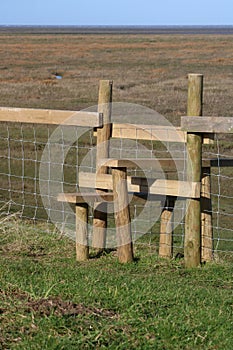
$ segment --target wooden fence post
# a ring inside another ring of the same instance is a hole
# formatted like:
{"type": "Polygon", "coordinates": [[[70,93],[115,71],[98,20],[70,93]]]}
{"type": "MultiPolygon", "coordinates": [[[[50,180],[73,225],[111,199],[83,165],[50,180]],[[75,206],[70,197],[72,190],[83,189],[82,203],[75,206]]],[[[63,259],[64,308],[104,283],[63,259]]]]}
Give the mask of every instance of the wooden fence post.
{"type": "Polygon", "coordinates": [[[163,210],[161,214],[160,235],[159,254],[160,257],[168,258],[172,258],[173,252],[173,225],[172,220],[175,202],[175,201],[174,197],[167,196],[165,204],[163,210]]]}
{"type": "Polygon", "coordinates": [[[88,235],[88,204],[84,203],[76,204],[76,260],[79,261],[84,261],[88,259],[89,257],[88,235]]]}
{"type": "MultiPolygon", "coordinates": [[[[112,88],[113,82],[108,80],[101,80],[99,87],[98,112],[103,114],[103,127],[97,129],[97,149],[96,160],[97,174],[107,174],[109,168],[105,167],[98,168],[98,164],[100,159],[107,158],[109,157],[109,141],[111,134],[111,114],[112,92],[112,88]]],[[[92,242],[92,246],[100,251],[104,249],[106,240],[107,218],[107,203],[96,203],[94,206],[93,233],[92,242]]],[[[103,192],[103,190],[98,190],[99,193],[103,192]]]]}
{"type": "Polygon", "coordinates": [[[211,177],[210,179],[211,171],[211,167],[202,167],[202,176],[201,183],[202,181],[201,192],[201,238],[202,236],[201,245],[202,249],[201,250],[201,258],[202,262],[208,262],[213,260],[213,237],[212,214],[211,191],[211,177]]]}
{"type": "MultiPolygon", "coordinates": [[[[201,261],[201,208],[200,199],[192,199],[187,200],[187,205],[185,221],[185,235],[184,254],[185,266],[188,268],[196,267],[200,265],[201,261]]],[[[187,181],[200,182],[201,180],[202,152],[202,136],[197,133],[191,133],[187,132],[187,153],[188,157],[187,162],[187,181]]],[[[203,87],[203,75],[199,74],[189,74],[188,95],[188,103],[187,116],[202,116],[203,87]]]]}
{"type": "Polygon", "coordinates": [[[129,207],[128,200],[127,174],[127,169],[124,167],[120,168],[112,168],[113,189],[114,201],[114,214],[115,218],[117,242],[118,256],[119,262],[123,263],[132,262],[133,260],[133,250],[131,230],[131,224],[129,207]]]}

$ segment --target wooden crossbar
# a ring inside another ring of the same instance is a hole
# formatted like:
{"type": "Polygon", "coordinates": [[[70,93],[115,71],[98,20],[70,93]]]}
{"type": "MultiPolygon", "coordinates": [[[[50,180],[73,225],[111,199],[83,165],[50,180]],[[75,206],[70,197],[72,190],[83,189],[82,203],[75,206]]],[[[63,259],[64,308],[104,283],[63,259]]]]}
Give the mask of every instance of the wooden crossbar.
{"type": "Polygon", "coordinates": [[[67,125],[73,126],[96,127],[102,127],[103,123],[103,117],[101,113],[81,111],[54,110],[44,109],[38,109],[16,108],[0,107],[0,121],[5,122],[30,123],[40,124],[67,125]]]}
{"type": "MultiPolygon", "coordinates": [[[[187,132],[183,131],[180,127],[166,126],[152,125],[136,124],[116,123],[112,123],[112,132],[111,137],[114,138],[141,140],[157,141],[166,142],[172,142],[185,143],[187,139],[187,132]]],[[[203,143],[206,144],[212,143],[213,139],[213,134],[203,134],[203,143]]],[[[94,133],[95,137],[97,134],[95,131],[94,133]]]]}
{"type": "MultiPolygon", "coordinates": [[[[155,179],[149,179],[138,177],[133,177],[127,176],[127,183],[129,192],[146,193],[153,195],[171,196],[189,198],[200,198],[200,183],[196,182],[182,181],[173,180],[155,179]]],[[[112,176],[108,174],[100,174],[100,175],[93,173],[79,172],[79,186],[85,188],[93,188],[113,190],[112,180],[112,176]]]]}
{"type": "Polygon", "coordinates": [[[164,141],[169,142],[186,142],[186,133],[179,128],[176,128],[172,126],[164,126],[150,125],[136,124],[112,123],[112,137],[115,138],[146,140],[164,141]]]}
{"type": "Polygon", "coordinates": [[[188,116],[183,116],[185,117],[181,117],[181,128],[183,131],[199,133],[233,133],[233,117],[205,117],[201,116],[201,117],[192,116],[192,119],[188,116]]]}

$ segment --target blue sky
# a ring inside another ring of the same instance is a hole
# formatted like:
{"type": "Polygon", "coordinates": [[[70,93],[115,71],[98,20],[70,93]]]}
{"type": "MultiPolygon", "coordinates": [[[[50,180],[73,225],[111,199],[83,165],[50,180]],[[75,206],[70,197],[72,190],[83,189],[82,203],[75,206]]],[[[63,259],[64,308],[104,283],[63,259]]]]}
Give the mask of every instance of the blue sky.
{"type": "Polygon", "coordinates": [[[0,25],[99,25],[233,25],[233,0],[163,0],[159,1],[155,0],[0,0],[0,25]]]}

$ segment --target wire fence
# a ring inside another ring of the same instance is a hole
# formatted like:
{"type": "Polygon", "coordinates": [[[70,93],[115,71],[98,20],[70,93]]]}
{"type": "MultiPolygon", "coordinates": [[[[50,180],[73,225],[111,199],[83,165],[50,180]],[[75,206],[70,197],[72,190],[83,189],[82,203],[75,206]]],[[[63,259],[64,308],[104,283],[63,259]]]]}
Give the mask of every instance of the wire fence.
{"type": "Polygon", "coordinates": [[[220,252],[233,252],[233,227],[232,223],[233,213],[233,181],[232,162],[224,162],[224,160],[232,160],[233,156],[232,141],[233,143],[233,135],[220,134],[216,134],[214,144],[204,148],[203,153],[203,157],[214,159],[214,165],[211,169],[211,193],[210,193],[212,205],[212,215],[213,237],[213,245],[215,253],[220,252]]]}
{"type": "MultiPolygon", "coordinates": [[[[58,192],[80,192],[80,173],[87,172],[96,173],[96,138],[92,129],[64,126],[55,127],[50,125],[11,123],[3,122],[0,129],[0,198],[1,216],[16,213],[23,219],[30,220],[34,223],[38,221],[49,224],[51,220],[71,238],[75,238],[75,207],[70,204],[56,201],[58,192]],[[46,157],[43,156],[46,150],[46,157]]],[[[233,252],[233,230],[232,226],[233,210],[233,196],[232,167],[221,167],[220,160],[232,157],[232,137],[228,136],[217,135],[214,144],[203,146],[203,158],[215,158],[218,166],[211,167],[211,188],[213,233],[213,244],[215,252],[233,252]]],[[[186,159],[185,143],[167,142],[157,142],[152,138],[146,141],[136,137],[133,141],[119,137],[110,141],[110,157],[115,158],[172,158],[186,159]]],[[[160,201],[150,201],[145,211],[143,206],[132,202],[130,206],[133,236],[137,244],[149,246],[154,251],[158,250],[160,227],[160,215],[166,204],[165,195],[160,201]]],[[[186,202],[185,198],[178,198],[172,220],[172,225],[174,229],[173,244],[176,252],[183,252],[184,240],[184,221],[186,202]]],[[[165,171],[161,169],[132,169],[127,175],[134,176],[144,176],[148,179],[153,178],[164,178],[186,180],[185,162],[175,171],[165,171]]],[[[113,209],[110,209],[109,227],[114,231],[113,209]]],[[[89,211],[90,235],[92,234],[91,222],[93,218],[93,209],[89,211]]],[[[161,126],[161,131],[167,128],[161,126]]],[[[83,187],[81,191],[87,191],[83,187]]]]}

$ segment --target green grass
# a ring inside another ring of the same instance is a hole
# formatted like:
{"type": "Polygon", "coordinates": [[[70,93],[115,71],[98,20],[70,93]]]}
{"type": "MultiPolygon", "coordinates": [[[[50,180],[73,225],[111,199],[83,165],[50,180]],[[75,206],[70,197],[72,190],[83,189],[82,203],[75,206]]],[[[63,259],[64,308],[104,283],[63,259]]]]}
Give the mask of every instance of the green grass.
{"type": "Polygon", "coordinates": [[[133,264],[119,265],[114,251],[97,259],[92,259],[84,263],[76,263],[75,258],[75,246],[73,242],[53,232],[48,233],[48,228],[42,225],[35,226],[16,220],[9,220],[1,223],[0,234],[0,262],[1,266],[0,283],[0,349],[150,349],[233,349],[233,305],[232,292],[233,260],[231,256],[218,263],[212,263],[194,270],[184,270],[183,260],[163,260],[141,247],[135,249],[136,260],[133,264]]]}

